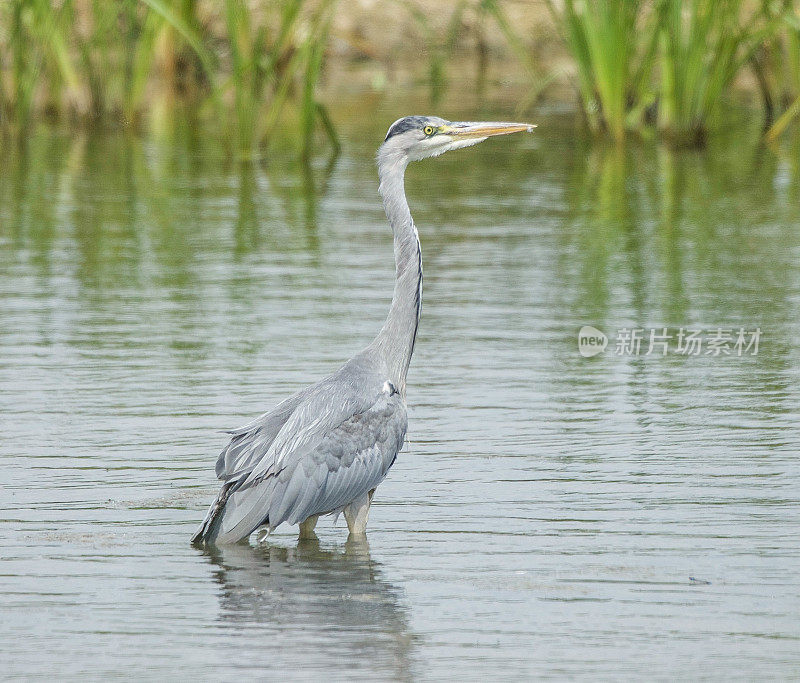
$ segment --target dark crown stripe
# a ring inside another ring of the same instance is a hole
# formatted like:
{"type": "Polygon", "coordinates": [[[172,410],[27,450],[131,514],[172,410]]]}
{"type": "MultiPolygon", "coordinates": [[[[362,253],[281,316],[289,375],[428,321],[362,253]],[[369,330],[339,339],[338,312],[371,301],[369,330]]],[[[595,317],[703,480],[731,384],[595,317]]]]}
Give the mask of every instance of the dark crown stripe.
{"type": "Polygon", "coordinates": [[[425,124],[425,117],[419,116],[409,116],[396,121],[390,128],[384,141],[388,140],[395,135],[417,128],[423,128],[425,124]]]}

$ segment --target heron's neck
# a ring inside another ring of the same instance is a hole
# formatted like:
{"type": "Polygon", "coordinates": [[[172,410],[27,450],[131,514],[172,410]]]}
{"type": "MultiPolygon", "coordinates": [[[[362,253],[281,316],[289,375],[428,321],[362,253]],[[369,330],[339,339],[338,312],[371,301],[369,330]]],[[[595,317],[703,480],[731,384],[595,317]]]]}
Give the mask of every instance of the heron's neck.
{"type": "Polygon", "coordinates": [[[380,190],[385,211],[393,232],[396,273],[393,299],[387,319],[373,344],[386,362],[389,372],[389,379],[404,396],[406,377],[415,342],[419,319],[422,293],[422,275],[421,252],[418,234],[413,222],[404,192],[404,179],[405,163],[400,160],[394,161],[379,157],[380,190]]]}

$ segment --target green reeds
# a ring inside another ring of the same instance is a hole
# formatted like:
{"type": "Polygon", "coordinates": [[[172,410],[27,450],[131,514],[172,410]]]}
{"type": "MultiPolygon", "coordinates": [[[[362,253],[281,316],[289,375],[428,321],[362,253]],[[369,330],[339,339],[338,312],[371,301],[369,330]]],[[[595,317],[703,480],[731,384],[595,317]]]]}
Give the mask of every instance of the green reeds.
{"type": "Polygon", "coordinates": [[[662,0],[659,5],[659,58],[657,62],[658,92],[658,126],[665,135],[680,144],[700,144],[714,123],[724,96],[731,91],[733,83],[755,51],[774,31],[770,18],[761,12],[747,14],[743,0],[662,0]]]}
{"type": "MultiPolygon", "coordinates": [[[[792,122],[800,119],[800,6],[793,6],[783,13],[783,22],[779,34],[772,45],[772,72],[774,76],[772,91],[783,111],[767,132],[767,140],[772,141],[778,138],[792,122]]],[[[771,98],[768,91],[764,98],[771,98]]]]}
{"type": "Polygon", "coordinates": [[[651,18],[647,21],[648,7],[644,0],[564,0],[562,10],[557,9],[552,0],[547,0],[551,12],[576,63],[579,90],[583,112],[590,128],[596,132],[606,130],[615,140],[623,140],[626,130],[640,128],[645,112],[653,98],[650,79],[658,34],[657,25],[651,18]]]}
{"type": "Polygon", "coordinates": [[[226,26],[232,66],[229,88],[233,98],[236,126],[236,142],[241,153],[245,154],[271,135],[278,120],[292,96],[298,107],[298,118],[304,150],[308,149],[316,122],[320,121],[334,144],[339,145],[324,107],[317,101],[315,95],[327,45],[334,0],[321,0],[307,16],[302,13],[304,2],[296,0],[285,0],[277,5],[275,17],[266,12],[258,18],[254,17],[243,0],[226,0],[226,26]]]}
{"type": "MultiPolygon", "coordinates": [[[[760,5],[737,0],[564,0],[558,5],[552,0],[548,0],[551,13],[577,66],[577,82],[582,109],[590,128],[597,132],[606,131],[619,142],[628,131],[641,132],[654,124],[665,137],[678,144],[700,145],[717,120],[721,104],[732,91],[746,64],[753,64],[757,52],[770,42],[783,27],[791,24],[793,2],[764,0],[760,5]]],[[[792,36],[787,42],[789,61],[778,60],[780,68],[792,74],[792,59],[796,48],[792,36]]],[[[799,100],[786,111],[787,118],[800,112],[799,100]]],[[[766,80],[762,69],[757,74],[763,91],[766,80]]]]}
{"type": "Polygon", "coordinates": [[[68,101],[76,110],[83,111],[88,107],[86,93],[80,82],[75,66],[64,39],[64,26],[68,19],[68,7],[62,6],[55,9],[48,0],[11,0],[0,7],[0,24],[3,28],[2,62],[8,65],[0,74],[0,122],[4,129],[21,130],[28,126],[38,105],[37,94],[39,83],[46,79],[50,86],[48,97],[41,97],[41,109],[53,114],[62,101],[68,101]]]}
{"type": "Polygon", "coordinates": [[[295,107],[302,140],[309,140],[318,122],[336,145],[335,133],[323,106],[316,100],[316,88],[323,69],[335,0],[275,0],[258,4],[237,0],[201,4],[196,0],[12,0],[0,4],[0,65],[6,65],[0,72],[0,129],[23,132],[38,114],[59,118],[80,118],[129,125],[135,123],[162,98],[234,123],[224,126],[235,152],[247,156],[264,143],[287,108],[295,107]]]}

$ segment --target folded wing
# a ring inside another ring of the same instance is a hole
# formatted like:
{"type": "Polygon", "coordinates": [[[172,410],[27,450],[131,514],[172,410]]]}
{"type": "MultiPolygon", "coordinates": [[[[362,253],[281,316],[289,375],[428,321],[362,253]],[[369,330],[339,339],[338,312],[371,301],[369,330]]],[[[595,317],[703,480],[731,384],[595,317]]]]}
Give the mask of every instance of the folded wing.
{"type": "Polygon", "coordinates": [[[361,383],[340,385],[334,376],[279,405],[275,410],[236,432],[218,461],[217,472],[225,484],[193,539],[228,543],[247,537],[255,528],[267,524],[272,528],[285,521],[296,523],[312,515],[336,511],[375,486],[384,478],[403,442],[407,421],[405,405],[398,395],[387,393],[378,381],[368,383],[366,392],[361,383]]]}
{"type": "Polygon", "coordinates": [[[224,481],[239,477],[250,472],[264,456],[281,429],[308,392],[304,390],[283,401],[271,411],[235,430],[230,431],[231,440],[218,457],[215,468],[217,477],[224,481]]]}

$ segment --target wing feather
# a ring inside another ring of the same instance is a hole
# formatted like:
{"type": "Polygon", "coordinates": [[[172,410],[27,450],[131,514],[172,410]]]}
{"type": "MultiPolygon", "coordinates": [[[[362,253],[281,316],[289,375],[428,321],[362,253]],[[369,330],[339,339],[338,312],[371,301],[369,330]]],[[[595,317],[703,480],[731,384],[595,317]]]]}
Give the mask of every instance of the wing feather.
{"type": "Polygon", "coordinates": [[[363,392],[364,382],[353,381],[344,385],[326,386],[325,381],[311,388],[299,403],[284,402],[271,413],[236,431],[229,446],[220,458],[223,462],[223,477],[228,480],[195,539],[232,542],[247,536],[259,526],[268,523],[272,529],[285,521],[294,523],[303,521],[311,515],[335,512],[378,485],[383,479],[402,445],[407,425],[406,405],[397,394],[386,394],[380,381],[371,382],[374,390],[363,392]]]}
{"type": "MultiPolygon", "coordinates": [[[[270,526],[276,526],[285,521],[293,522],[302,521],[312,514],[325,514],[339,510],[360,496],[376,487],[384,478],[388,470],[386,463],[391,463],[398,450],[402,447],[407,421],[405,407],[399,398],[393,399],[391,410],[386,411],[386,399],[382,398],[370,410],[355,416],[330,433],[313,451],[302,458],[303,463],[307,461],[321,464],[327,473],[323,487],[314,479],[314,489],[311,494],[304,488],[290,484],[280,492],[280,503],[269,510],[270,526]],[[394,427],[388,431],[392,437],[380,441],[382,421],[390,421],[394,427]],[[333,469],[328,468],[329,455],[335,465],[333,469]]],[[[309,479],[302,464],[298,463],[291,478],[292,483],[298,477],[309,479]]],[[[279,495],[277,489],[274,501],[278,501],[279,495]]]]}
{"type": "MultiPolygon", "coordinates": [[[[291,515],[286,519],[290,524],[294,524],[304,520],[311,515],[307,511],[312,504],[318,490],[318,481],[313,475],[306,477],[301,491],[294,506],[291,515]]],[[[319,466],[324,468],[324,465],[319,466]]]]}
{"type": "Polygon", "coordinates": [[[254,530],[263,524],[265,520],[265,511],[272,496],[275,483],[271,478],[261,482],[257,485],[244,490],[233,490],[227,495],[219,518],[209,521],[209,532],[213,541],[220,543],[232,543],[248,536],[254,530]]]}
{"type": "Polygon", "coordinates": [[[243,485],[248,485],[268,476],[280,472],[288,458],[301,456],[311,451],[330,433],[352,417],[370,409],[381,394],[381,390],[376,385],[369,393],[334,384],[336,391],[320,382],[301,404],[297,406],[282,426],[265,452],[248,474],[243,485]]]}
{"type": "Polygon", "coordinates": [[[310,390],[306,389],[281,402],[278,406],[247,424],[230,432],[232,436],[230,442],[218,457],[216,465],[216,474],[219,479],[226,480],[237,478],[250,471],[265,453],[285,423],[310,390]]]}

